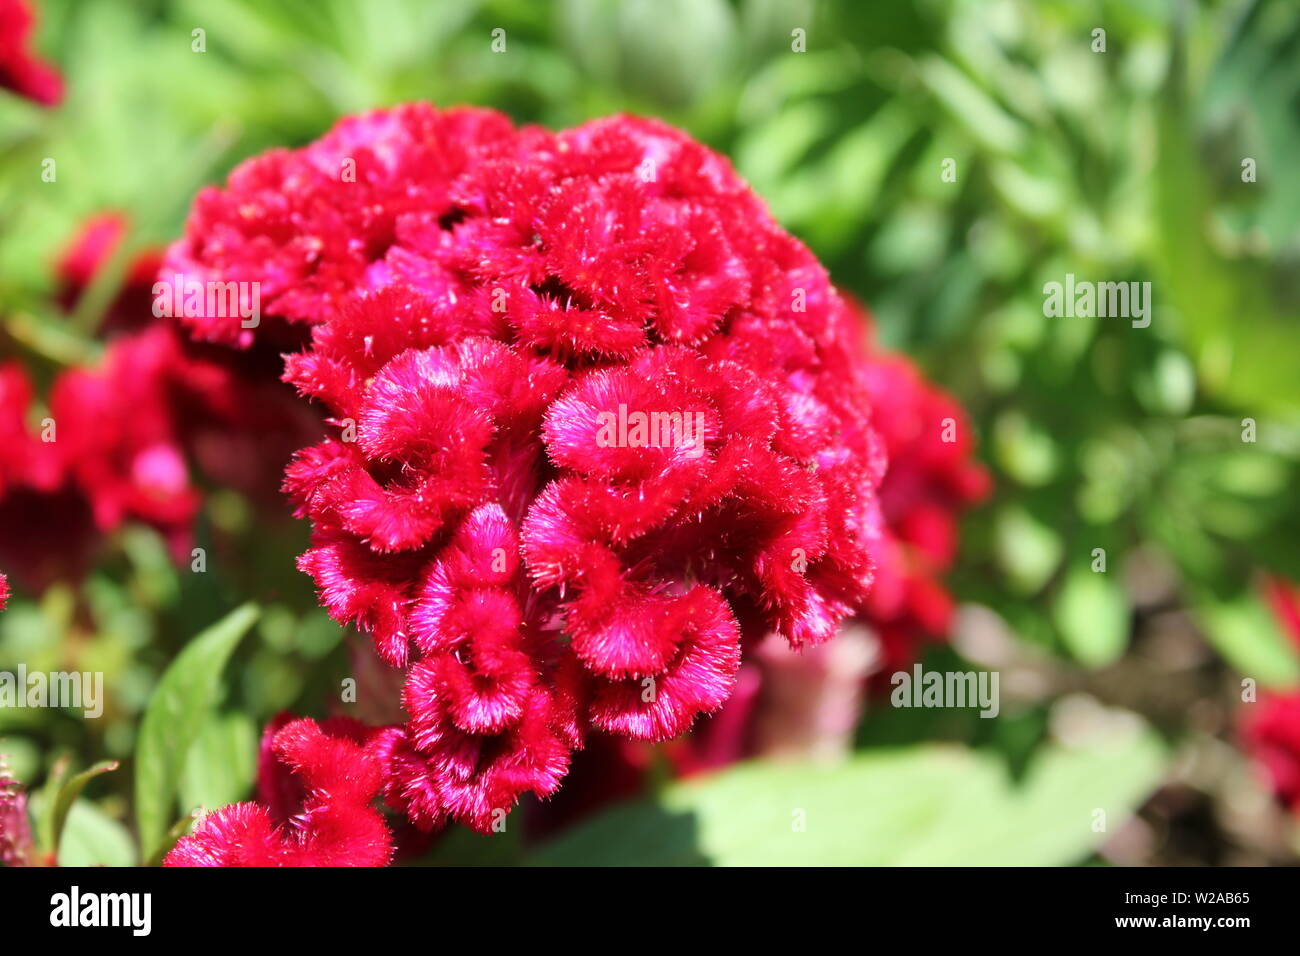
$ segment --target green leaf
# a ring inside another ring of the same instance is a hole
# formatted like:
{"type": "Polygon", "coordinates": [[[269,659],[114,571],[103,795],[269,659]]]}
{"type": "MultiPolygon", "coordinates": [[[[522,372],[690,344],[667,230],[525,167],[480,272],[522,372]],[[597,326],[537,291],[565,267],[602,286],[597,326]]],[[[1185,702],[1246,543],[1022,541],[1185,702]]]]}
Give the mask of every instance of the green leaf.
{"type": "Polygon", "coordinates": [[[1206,602],[1200,605],[1197,615],[1209,640],[1233,668],[1245,676],[1254,678],[1268,687],[1289,688],[1300,684],[1300,658],[1269,610],[1253,596],[1247,595],[1228,602],[1206,602]]]}
{"type": "Polygon", "coordinates": [[[1079,565],[1070,570],[1056,599],[1053,609],[1056,623],[1066,647],[1079,662],[1090,668],[1099,668],[1109,665],[1122,656],[1126,648],[1129,628],[1129,614],[1128,603],[1122,590],[1106,572],[1093,572],[1088,565],[1079,565]]]}
{"type": "Polygon", "coordinates": [[[940,745],[865,752],[838,766],[765,762],[742,764],[703,780],[673,784],[654,799],[617,807],[571,830],[535,852],[526,862],[538,865],[1061,865],[1079,862],[1114,830],[1161,778],[1166,757],[1160,743],[1148,729],[1129,727],[1123,733],[1079,747],[1048,746],[1038,752],[1021,784],[1013,783],[1005,764],[993,754],[940,745]],[[1094,827],[1103,810],[1106,829],[1094,827]]]}
{"type": "Polygon", "coordinates": [[[137,860],[136,851],[129,832],[123,824],[109,816],[89,801],[79,800],[73,803],[68,814],[58,857],[59,866],[68,867],[107,866],[134,866],[137,860]]]}
{"type": "Polygon", "coordinates": [[[136,815],[144,857],[153,858],[176,816],[174,810],[179,783],[188,751],[209,719],[219,695],[221,673],[235,646],[256,620],[259,610],[255,604],[244,604],[193,639],[164,673],[147,707],[141,725],[136,754],[135,783],[136,815]]]}
{"type": "Polygon", "coordinates": [[[64,786],[71,763],[71,758],[66,755],[60,755],[53,762],[47,779],[33,805],[33,816],[36,822],[36,839],[41,850],[46,853],[52,853],[54,849],[55,831],[52,811],[57,801],[57,796],[64,786]]]}
{"type": "Polygon", "coordinates": [[[244,713],[215,714],[205,725],[187,754],[179,785],[181,808],[196,807],[212,810],[246,798],[254,779],[258,745],[257,729],[252,719],[244,713]]]}
{"type": "Polygon", "coordinates": [[[50,819],[49,844],[54,853],[58,853],[61,837],[71,808],[91,779],[101,774],[116,770],[120,763],[111,760],[97,763],[85,771],[73,777],[60,787],[54,800],[50,819]]]}

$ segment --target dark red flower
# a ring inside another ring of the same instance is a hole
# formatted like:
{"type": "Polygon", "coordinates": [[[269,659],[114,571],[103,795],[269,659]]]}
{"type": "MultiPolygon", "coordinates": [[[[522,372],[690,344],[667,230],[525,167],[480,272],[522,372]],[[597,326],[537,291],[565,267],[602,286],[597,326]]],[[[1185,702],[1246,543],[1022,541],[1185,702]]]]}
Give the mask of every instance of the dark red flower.
{"type": "Polygon", "coordinates": [[[174,369],[176,342],[164,327],[120,338],[110,344],[100,366],[67,370],[55,381],[50,398],[51,415],[57,427],[57,445],[70,475],[88,497],[98,529],[112,530],[130,519],[154,526],[165,537],[178,560],[188,554],[192,521],[200,500],[191,482],[178,428],[168,400],[168,380],[174,369]]]}
{"type": "MultiPolygon", "coordinates": [[[[43,423],[40,436],[29,430],[27,419],[35,395],[23,367],[12,363],[0,367],[0,560],[18,582],[39,590],[58,578],[79,578],[88,568],[103,531],[96,524],[91,490],[81,485],[71,467],[67,444],[59,444],[57,422],[51,417],[43,423]]],[[[111,425],[107,417],[100,425],[111,425]]]]}
{"type": "Polygon", "coordinates": [[[653,121],[618,116],[559,134],[512,126],[496,113],[412,105],[349,119],[312,147],[250,159],[223,189],[203,192],[164,267],[190,279],[259,282],[264,328],[251,331],[227,316],[185,318],[197,337],[246,346],[298,323],[311,326],[311,346],[287,361],[286,378],[329,410],[336,435],[301,453],[287,471],[286,489],[313,526],[312,548],[300,559],[334,617],[370,632],[382,657],[407,672],[404,700],[409,720],[383,736],[389,801],[429,827],[450,817],[485,831],[525,792],[553,793],[588,727],[646,741],[676,737],[731,694],[745,640],[777,630],[795,647],[824,642],[866,598],[881,524],[875,490],[885,463],[872,428],[855,320],[809,251],[781,230],[727,162],[680,132],[653,121]]]}
{"type": "Polygon", "coordinates": [[[334,718],[319,725],[313,720],[279,718],[266,729],[259,766],[259,801],[233,804],[204,817],[192,834],[182,838],[163,861],[166,866],[384,866],[390,862],[393,850],[391,837],[380,813],[372,805],[382,785],[382,767],[371,745],[373,731],[345,718],[334,718]]]}
{"type": "Polygon", "coordinates": [[[32,9],[26,0],[0,0],[0,88],[6,89],[46,106],[58,105],[63,95],[63,81],[57,70],[40,60],[30,49],[31,40],[36,24],[32,9]]]}

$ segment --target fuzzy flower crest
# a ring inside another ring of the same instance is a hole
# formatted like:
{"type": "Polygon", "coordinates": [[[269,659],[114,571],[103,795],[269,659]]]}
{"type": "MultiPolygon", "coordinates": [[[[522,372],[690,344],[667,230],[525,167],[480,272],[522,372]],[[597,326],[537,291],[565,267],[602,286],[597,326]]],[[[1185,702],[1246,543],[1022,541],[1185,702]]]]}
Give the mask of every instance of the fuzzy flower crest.
{"type": "MultiPolygon", "coordinates": [[[[454,819],[485,831],[525,792],[552,794],[589,728],[651,742],[677,736],[728,699],[745,646],[773,631],[798,648],[824,642],[867,598],[881,522],[875,490],[886,462],[872,426],[856,321],[809,250],[782,230],[725,160],[671,126],[619,116],[560,133],[514,126],[491,111],[410,105],[346,120],[315,145],[255,158],[234,171],[226,188],[202,193],[164,270],[220,280],[260,280],[267,336],[309,327],[310,346],[287,359],[286,379],[327,408],[334,434],[295,457],[284,486],[314,534],[301,562],[333,617],[370,633],[384,660],[405,672],[405,723],[382,732],[386,798],[423,827],[454,819]]],[[[240,346],[251,340],[236,319],[202,315],[185,319],[196,337],[240,346]]]]}

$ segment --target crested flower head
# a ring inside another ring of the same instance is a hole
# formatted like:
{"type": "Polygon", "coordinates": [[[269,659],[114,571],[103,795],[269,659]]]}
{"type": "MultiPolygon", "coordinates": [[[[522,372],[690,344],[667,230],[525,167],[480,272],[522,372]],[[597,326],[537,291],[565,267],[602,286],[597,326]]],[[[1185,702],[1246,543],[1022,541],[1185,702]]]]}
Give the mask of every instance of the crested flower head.
{"type": "Polygon", "coordinates": [[[219,314],[184,318],[196,337],[246,346],[258,335],[310,327],[310,346],[287,359],[286,378],[329,410],[332,435],[296,456],[285,488],[314,531],[301,563],[333,617],[370,633],[382,658],[405,671],[405,722],[380,736],[388,800],[425,827],[452,818],[487,831],[524,792],[553,793],[589,728],[651,742],[679,735],[731,694],[744,646],[773,631],[797,648],[824,642],[867,598],[881,529],[876,487],[886,462],[874,431],[854,318],[811,253],[781,229],[726,161],[672,127],[619,116],[560,133],[513,127],[497,113],[412,105],[350,119],[304,150],[272,152],[238,168],[225,189],[202,192],[164,270],[209,281],[261,282],[262,332],[219,314]]]}

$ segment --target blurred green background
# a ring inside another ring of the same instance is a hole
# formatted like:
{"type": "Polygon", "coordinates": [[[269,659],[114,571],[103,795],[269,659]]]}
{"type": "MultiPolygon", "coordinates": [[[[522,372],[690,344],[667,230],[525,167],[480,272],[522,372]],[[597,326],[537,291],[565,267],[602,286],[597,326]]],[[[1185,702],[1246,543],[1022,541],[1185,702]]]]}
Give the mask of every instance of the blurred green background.
{"type": "MultiPolygon", "coordinates": [[[[37,46],[65,72],[69,99],[53,112],[0,96],[0,315],[35,315],[39,329],[12,330],[1,346],[49,373],[77,333],[54,304],[51,262],[87,216],[109,208],[129,211],[137,249],[175,237],[195,190],[266,147],[307,143],[347,113],[409,100],[486,105],[557,129],[620,110],[661,116],[728,155],[785,226],[812,246],[838,284],[870,305],[886,343],[907,353],[969,409],[996,494],[967,520],[953,589],[966,608],[934,667],[964,659],[1004,672],[1002,717],[988,722],[949,712],[868,710],[849,766],[794,778],[781,768],[747,767],[706,788],[667,787],[638,810],[646,820],[690,818],[685,838],[716,862],[1277,862],[1297,856],[1296,828],[1274,809],[1235,742],[1243,676],[1280,689],[1300,684],[1300,658],[1260,601],[1262,572],[1300,580],[1300,176],[1300,9],[1292,2],[920,0],[916,2],[661,0],[531,2],[47,0],[37,46]],[[1149,329],[1119,319],[1045,318],[1043,284],[1065,278],[1152,282],[1154,311],[1149,329]],[[841,824],[827,843],[756,837],[765,806],[789,807],[792,787],[841,824]],[[1064,746],[1079,719],[1093,732],[1123,737],[1103,751],[1064,746]],[[1081,815],[1096,806],[1115,806],[1109,831],[1095,832],[1081,815]],[[45,156],[59,161],[57,184],[39,182],[45,156]],[[1106,549],[1107,574],[1092,573],[1096,548],[1106,549]],[[492,51],[492,30],[504,29],[505,51],[492,51]]],[[[222,702],[187,759],[177,810],[246,797],[258,726],[284,706],[315,714],[348,665],[340,631],[316,609],[308,580],[291,569],[303,528],[251,541],[248,504],[222,492],[208,498],[202,535],[224,535],[233,551],[207,575],[179,574],[150,533],[133,529],[84,587],[90,624],[70,612],[79,600],[64,588],[22,597],[0,619],[0,667],[69,661],[108,673],[110,713],[92,724],[70,714],[0,712],[0,732],[19,778],[39,783],[62,751],[79,764],[132,755],[140,715],[163,669],[187,640],[247,595],[268,608],[230,665],[222,702]]],[[[74,859],[129,861],[130,777],[121,770],[93,782],[78,806],[74,859]]],[[[554,859],[638,858],[663,828],[608,823],[569,839],[554,859]]],[[[479,860],[481,841],[460,839],[439,851],[447,862],[479,860]]]]}

